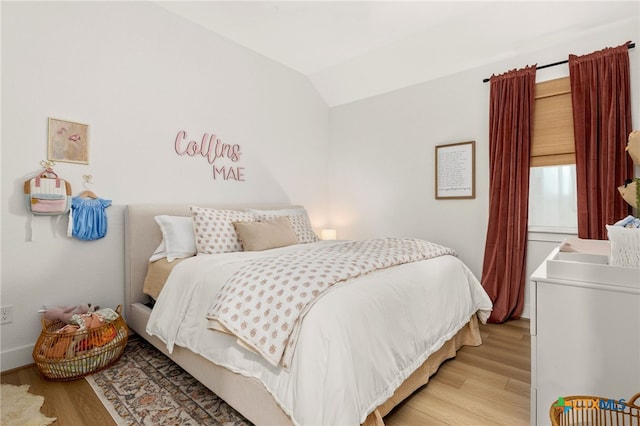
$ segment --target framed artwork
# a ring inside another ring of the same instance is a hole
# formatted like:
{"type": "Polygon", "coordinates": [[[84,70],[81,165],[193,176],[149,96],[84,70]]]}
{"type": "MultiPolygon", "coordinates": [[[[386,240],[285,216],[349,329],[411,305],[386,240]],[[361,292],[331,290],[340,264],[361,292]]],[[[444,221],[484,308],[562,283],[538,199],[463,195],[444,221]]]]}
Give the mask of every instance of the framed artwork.
{"type": "Polygon", "coordinates": [[[475,141],[471,141],[444,145],[435,146],[435,199],[475,199],[475,141]]]}
{"type": "Polygon", "coordinates": [[[56,162],[65,162],[83,164],[89,164],[89,152],[88,125],[51,118],[48,118],[48,160],[56,162]]]}

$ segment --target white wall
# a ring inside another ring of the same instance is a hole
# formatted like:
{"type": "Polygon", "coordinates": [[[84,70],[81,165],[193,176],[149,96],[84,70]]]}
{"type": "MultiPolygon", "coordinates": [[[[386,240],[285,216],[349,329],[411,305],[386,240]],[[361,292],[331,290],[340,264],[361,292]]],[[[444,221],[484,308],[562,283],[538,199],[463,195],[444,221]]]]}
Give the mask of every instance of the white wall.
{"type": "Polygon", "coordinates": [[[1,304],[14,306],[13,323],[1,326],[2,371],[32,362],[31,349],[40,331],[38,307],[89,302],[111,307],[124,302],[123,239],[123,209],[126,204],[152,202],[237,203],[291,203],[307,205],[314,226],[321,227],[326,219],[328,109],[306,77],[232,43],[147,2],[2,2],[2,142],[1,199],[2,239],[1,304]],[[75,195],[83,189],[83,174],[93,174],[93,191],[114,202],[107,210],[109,231],[103,240],[87,242],[65,237],[66,217],[30,217],[23,206],[22,183],[39,170],[39,162],[47,157],[47,120],[48,116],[90,124],[90,165],[58,163],[54,170],[71,182],[75,195]],[[245,182],[213,180],[211,165],[203,158],[176,155],[173,140],[181,129],[198,141],[204,133],[216,133],[225,143],[240,144],[243,155],[237,164],[245,169],[245,182]]]}
{"type": "MultiPolygon", "coordinates": [[[[488,125],[489,83],[482,83],[483,78],[527,65],[553,63],[567,58],[570,53],[581,55],[610,46],[617,46],[629,40],[637,42],[640,38],[640,22],[637,15],[618,25],[589,30],[587,34],[570,42],[530,53],[382,95],[330,109],[330,216],[340,238],[361,238],[373,236],[413,236],[427,239],[455,248],[477,277],[481,277],[488,213],[488,186],[489,166],[488,125]],[[435,175],[435,145],[476,140],[476,198],[472,200],[436,200],[434,195],[435,175]]],[[[634,128],[640,127],[640,48],[630,50],[634,120],[634,128]]],[[[529,252],[527,272],[531,273],[557,243],[547,241],[531,241],[528,246],[529,252]]],[[[537,80],[541,81],[568,75],[567,65],[538,71],[537,80]]],[[[528,317],[528,291],[527,287],[524,314],[528,317]]]]}
{"type": "MultiPolygon", "coordinates": [[[[481,275],[488,206],[488,85],[480,81],[485,77],[528,64],[555,62],[570,53],[583,54],[629,40],[640,41],[638,16],[623,25],[591,31],[590,35],[568,43],[329,110],[304,77],[183,20],[148,2],[2,2],[2,125],[1,176],[2,262],[0,304],[14,306],[14,323],[0,326],[1,371],[31,362],[31,348],[40,330],[36,311],[40,306],[91,302],[110,307],[123,302],[123,211],[125,204],[150,202],[255,203],[289,202],[306,205],[315,227],[336,226],[339,238],[366,238],[389,235],[422,237],[454,247],[476,275],[481,275]],[[58,163],[56,170],[73,184],[75,194],[82,190],[82,174],[93,174],[94,191],[115,203],[108,210],[109,232],[102,241],[84,242],[64,237],[65,219],[27,216],[22,202],[22,182],[39,170],[38,163],[46,157],[47,116],[90,124],[91,156],[89,165],[58,163]],[[438,144],[476,140],[476,200],[434,200],[434,147],[438,144]],[[225,142],[241,144],[246,182],[214,181],[210,165],[203,159],[177,156],[172,146],[178,130],[186,130],[193,139],[215,131],[225,142]]],[[[634,124],[638,128],[640,55],[637,48],[631,51],[634,124]]],[[[530,264],[536,266],[555,244],[534,241],[530,245],[530,264]]],[[[537,75],[544,80],[556,70],[537,75]]]]}

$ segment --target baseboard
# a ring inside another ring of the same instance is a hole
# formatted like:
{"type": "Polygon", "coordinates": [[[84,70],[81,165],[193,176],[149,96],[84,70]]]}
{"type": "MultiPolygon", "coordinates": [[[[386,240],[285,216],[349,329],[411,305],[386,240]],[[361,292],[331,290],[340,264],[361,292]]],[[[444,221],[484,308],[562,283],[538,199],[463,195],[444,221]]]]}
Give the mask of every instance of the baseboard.
{"type": "Polygon", "coordinates": [[[0,352],[0,371],[4,372],[29,365],[34,363],[32,354],[35,345],[33,344],[5,351],[0,352]]]}

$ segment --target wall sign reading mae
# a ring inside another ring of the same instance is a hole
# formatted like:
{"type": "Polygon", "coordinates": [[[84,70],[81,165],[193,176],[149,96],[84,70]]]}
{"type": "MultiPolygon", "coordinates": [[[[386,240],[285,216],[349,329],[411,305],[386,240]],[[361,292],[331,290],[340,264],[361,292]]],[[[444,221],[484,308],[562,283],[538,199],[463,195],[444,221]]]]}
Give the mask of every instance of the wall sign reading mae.
{"type": "Polygon", "coordinates": [[[435,173],[436,199],[471,199],[475,198],[475,141],[441,145],[435,147],[436,168],[435,173]]]}
{"type": "Polygon", "coordinates": [[[241,147],[237,144],[228,144],[223,142],[214,134],[204,133],[200,141],[193,140],[189,140],[186,131],[182,130],[176,135],[174,147],[177,154],[181,156],[186,155],[192,157],[200,156],[206,159],[212,168],[213,180],[217,179],[241,181],[245,181],[244,168],[233,164],[220,164],[224,159],[236,163],[240,160],[241,152],[241,147]]]}

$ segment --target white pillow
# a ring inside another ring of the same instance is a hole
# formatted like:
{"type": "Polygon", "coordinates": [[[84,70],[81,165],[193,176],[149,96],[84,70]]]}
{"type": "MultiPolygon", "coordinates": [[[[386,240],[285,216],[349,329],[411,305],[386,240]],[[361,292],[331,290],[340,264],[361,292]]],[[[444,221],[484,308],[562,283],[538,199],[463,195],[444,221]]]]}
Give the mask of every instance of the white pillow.
{"type": "Polygon", "coordinates": [[[242,251],[244,250],[232,222],[250,222],[255,221],[253,214],[248,212],[233,210],[221,210],[204,208],[191,205],[189,207],[193,217],[197,254],[211,254],[242,251]]]}
{"type": "Polygon", "coordinates": [[[298,243],[310,243],[319,241],[318,237],[312,229],[306,210],[301,207],[301,208],[274,210],[247,209],[247,211],[252,213],[255,217],[257,221],[261,221],[273,219],[277,217],[285,216],[289,217],[292,227],[298,238],[298,243]]]}
{"type": "Polygon", "coordinates": [[[152,255],[149,260],[150,262],[154,262],[163,258],[167,257],[165,249],[165,244],[163,239],[152,255]]]}
{"type": "Polygon", "coordinates": [[[166,256],[168,263],[176,259],[191,257],[197,254],[193,221],[193,217],[183,216],[173,216],[161,215],[153,217],[160,227],[163,237],[162,241],[150,259],[151,262],[158,260],[166,256]]]}

